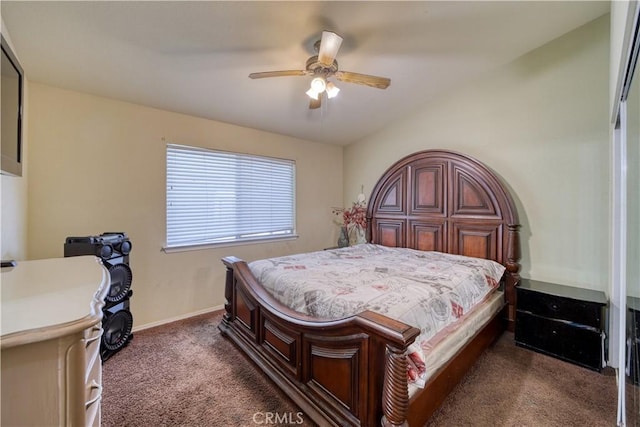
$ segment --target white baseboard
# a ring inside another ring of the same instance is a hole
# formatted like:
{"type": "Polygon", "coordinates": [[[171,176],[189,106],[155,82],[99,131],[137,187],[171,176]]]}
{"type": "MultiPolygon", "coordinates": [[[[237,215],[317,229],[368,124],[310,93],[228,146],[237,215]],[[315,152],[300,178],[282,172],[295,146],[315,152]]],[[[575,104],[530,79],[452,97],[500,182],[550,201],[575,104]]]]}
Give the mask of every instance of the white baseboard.
{"type": "Polygon", "coordinates": [[[208,313],[224,309],[224,304],[219,306],[213,307],[194,312],[189,313],[175,317],[167,319],[138,326],[133,326],[132,332],[137,332],[142,330],[147,329],[185,319],[199,315],[208,313]]]}

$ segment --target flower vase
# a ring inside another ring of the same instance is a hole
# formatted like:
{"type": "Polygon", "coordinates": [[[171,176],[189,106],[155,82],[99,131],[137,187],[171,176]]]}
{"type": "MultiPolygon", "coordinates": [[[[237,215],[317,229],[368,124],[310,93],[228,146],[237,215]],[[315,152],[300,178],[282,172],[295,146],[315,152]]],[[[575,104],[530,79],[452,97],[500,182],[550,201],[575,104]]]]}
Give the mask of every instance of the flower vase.
{"type": "Polygon", "coordinates": [[[338,238],[337,244],[339,248],[345,247],[349,245],[349,239],[346,227],[342,226],[344,227],[340,227],[340,234],[338,238]]]}
{"type": "Polygon", "coordinates": [[[365,232],[364,228],[357,225],[355,225],[350,228],[348,235],[349,237],[349,245],[351,246],[363,243],[366,243],[366,239],[365,232]]]}

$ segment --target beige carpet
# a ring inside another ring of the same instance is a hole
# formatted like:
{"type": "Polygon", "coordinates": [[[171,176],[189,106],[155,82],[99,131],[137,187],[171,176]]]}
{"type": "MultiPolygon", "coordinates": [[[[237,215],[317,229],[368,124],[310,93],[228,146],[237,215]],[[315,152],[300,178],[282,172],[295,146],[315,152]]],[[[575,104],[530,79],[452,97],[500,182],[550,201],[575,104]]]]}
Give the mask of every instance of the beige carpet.
{"type": "MultiPolygon", "coordinates": [[[[104,427],[141,426],[221,426],[225,427],[278,426],[315,426],[304,414],[298,416],[298,408],[250,363],[217,329],[221,316],[220,312],[195,317],[163,326],[135,333],[130,344],[107,360],[103,366],[103,388],[102,419],[104,427]]],[[[616,392],[615,377],[594,372],[517,347],[513,343],[513,334],[505,333],[499,341],[484,354],[427,425],[431,427],[470,426],[538,426],[542,427],[593,426],[614,426],[616,419],[616,392]]]]}
{"type": "Polygon", "coordinates": [[[616,426],[617,390],[615,374],[610,368],[607,375],[599,373],[515,346],[512,333],[505,333],[478,361],[427,425],[431,427],[440,426],[504,426],[577,427],[616,426]]]}

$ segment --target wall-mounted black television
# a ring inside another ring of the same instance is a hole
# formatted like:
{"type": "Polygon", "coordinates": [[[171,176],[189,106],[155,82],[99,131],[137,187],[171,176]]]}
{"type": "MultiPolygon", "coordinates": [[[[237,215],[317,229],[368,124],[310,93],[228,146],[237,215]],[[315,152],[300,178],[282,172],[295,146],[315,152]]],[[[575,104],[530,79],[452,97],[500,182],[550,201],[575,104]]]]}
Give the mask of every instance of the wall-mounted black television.
{"type": "Polygon", "coordinates": [[[0,170],[2,174],[17,176],[22,176],[22,167],[23,161],[22,154],[22,119],[24,96],[24,72],[5,38],[1,34],[1,88],[0,92],[1,104],[0,116],[1,128],[0,145],[1,165],[0,170]]]}

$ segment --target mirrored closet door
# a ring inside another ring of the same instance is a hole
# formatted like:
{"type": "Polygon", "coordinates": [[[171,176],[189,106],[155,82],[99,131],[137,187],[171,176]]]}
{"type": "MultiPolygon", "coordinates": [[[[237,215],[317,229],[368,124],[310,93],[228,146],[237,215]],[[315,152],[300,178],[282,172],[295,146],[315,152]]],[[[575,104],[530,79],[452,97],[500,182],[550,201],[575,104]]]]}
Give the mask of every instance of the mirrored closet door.
{"type": "Polygon", "coordinates": [[[621,101],[621,124],[624,128],[625,137],[623,141],[626,160],[626,195],[623,199],[623,207],[626,218],[625,266],[624,277],[627,295],[626,362],[624,392],[626,426],[640,426],[640,83],[638,57],[640,51],[639,16],[640,11],[636,8],[635,15],[635,26],[626,73],[626,83],[623,89],[621,101]]]}
{"type": "Polygon", "coordinates": [[[627,296],[629,321],[628,326],[627,380],[626,393],[627,426],[640,426],[640,395],[639,391],[640,379],[640,256],[640,131],[640,86],[638,66],[636,67],[630,92],[626,102],[627,122],[627,142],[626,146],[627,162],[627,251],[626,270],[627,296]]]}

